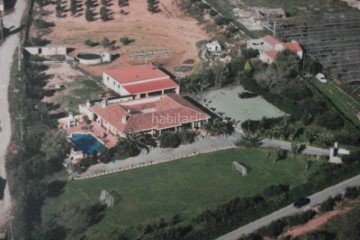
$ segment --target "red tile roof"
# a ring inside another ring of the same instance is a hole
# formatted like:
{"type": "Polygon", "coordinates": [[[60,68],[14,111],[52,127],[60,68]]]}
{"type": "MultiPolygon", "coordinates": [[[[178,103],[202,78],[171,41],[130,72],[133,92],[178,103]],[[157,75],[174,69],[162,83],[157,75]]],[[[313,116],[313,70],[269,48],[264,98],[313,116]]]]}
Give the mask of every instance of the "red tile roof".
{"type": "Polygon", "coordinates": [[[115,80],[121,84],[131,83],[136,82],[153,79],[170,79],[170,77],[166,74],[151,64],[147,64],[149,65],[138,65],[124,66],[116,69],[105,71],[104,73],[110,76],[115,79],[115,80]]]}
{"type": "Polygon", "coordinates": [[[278,44],[282,44],[283,42],[279,39],[269,35],[265,35],[267,36],[262,37],[263,40],[273,47],[274,47],[278,44]]]}
{"type": "Polygon", "coordinates": [[[93,112],[116,128],[120,132],[126,133],[147,131],[155,128],[156,130],[169,128],[196,121],[205,120],[210,118],[210,116],[197,107],[195,106],[179,95],[175,94],[168,94],[162,96],[147,98],[145,103],[141,103],[144,99],[118,103],[119,104],[111,104],[104,108],[97,106],[89,107],[93,112]],[[125,116],[129,116],[126,123],[122,123],[122,118],[125,116]]]}
{"type": "Polygon", "coordinates": [[[145,82],[133,84],[123,85],[123,89],[124,88],[131,94],[136,94],[150,92],[166,89],[175,88],[179,85],[169,78],[167,79],[160,80],[145,82]]]}
{"type": "Polygon", "coordinates": [[[276,57],[278,53],[279,52],[275,50],[271,50],[269,51],[264,51],[264,55],[265,54],[274,60],[276,57]]]}
{"type": "Polygon", "coordinates": [[[284,48],[289,49],[291,51],[296,53],[297,52],[303,51],[302,50],[302,49],[299,44],[299,43],[294,41],[294,42],[285,43],[283,44],[284,48]]]}

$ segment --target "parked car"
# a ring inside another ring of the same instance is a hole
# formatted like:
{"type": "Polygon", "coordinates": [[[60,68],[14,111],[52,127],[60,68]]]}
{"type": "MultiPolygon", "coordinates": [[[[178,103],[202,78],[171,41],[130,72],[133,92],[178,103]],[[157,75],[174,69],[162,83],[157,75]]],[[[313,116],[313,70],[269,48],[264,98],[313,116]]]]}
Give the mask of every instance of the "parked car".
{"type": "Polygon", "coordinates": [[[324,75],[325,74],[319,73],[316,75],[316,77],[319,81],[323,83],[327,83],[327,80],[324,75]]]}
{"type": "Polygon", "coordinates": [[[296,208],[300,208],[310,203],[310,199],[305,197],[301,197],[303,198],[300,198],[292,205],[296,208]]]}

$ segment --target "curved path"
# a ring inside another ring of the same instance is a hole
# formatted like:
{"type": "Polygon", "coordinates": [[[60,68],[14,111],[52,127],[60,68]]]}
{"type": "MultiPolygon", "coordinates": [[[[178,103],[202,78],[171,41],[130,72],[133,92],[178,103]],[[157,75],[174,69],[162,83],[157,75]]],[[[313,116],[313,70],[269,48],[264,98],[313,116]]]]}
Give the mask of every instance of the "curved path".
{"type": "MultiPolygon", "coordinates": [[[[15,34],[8,37],[5,41],[0,47],[0,117],[0,125],[1,129],[0,134],[0,176],[2,179],[6,179],[5,159],[6,157],[7,149],[9,145],[11,137],[11,127],[9,110],[8,97],[8,88],[10,80],[10,72],[14,53],[19,44],[19,34],[15,34]]],[[[21,20],[26,7],[26,0],[17,0],[14,11],[10,14],[3,17],[5,27],[8,28],[12,27],[16,28],[20,26],[21,20]]],[[[3,198],[0,202],[0,226],[6,223],[9,216],[11,204],[11,197],[8,189],[8,185],[6,185],[3,198]]]]}

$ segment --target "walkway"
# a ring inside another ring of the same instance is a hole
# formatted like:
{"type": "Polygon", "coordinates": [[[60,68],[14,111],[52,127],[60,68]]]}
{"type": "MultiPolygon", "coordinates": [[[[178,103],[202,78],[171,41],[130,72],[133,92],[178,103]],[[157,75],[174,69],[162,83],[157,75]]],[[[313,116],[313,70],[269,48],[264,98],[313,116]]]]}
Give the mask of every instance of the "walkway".
{"type": "Polygon", "coordinates": [[[75,179],[80,179],[99,176],[102,175],[121,171],[128,170],[139,167],[147,166],[180,159],[187,157],[196,155],[200,153],[204,153],[211,152],[234,147],[234,142],[238,139],[239,135],[235,134],[230,136],[206,137],[191,144],[187,145],[182,145],[177,148],[173,149],[156,148],[152,150],[147,154],[145,151],[138,156],[134,157],[123,160],[116,161],[115,163],[99,164],[92,166],[85,172],[81,174],[76,174],[72,176],[75,179]]]}
{"type": "MultiPolygon", "coordinates": [[[[265,139],[261,142],[263,143],[261,147],[268,147],[279,148],[285,150],[291,150],[291,142],[277,140],[271,139],[265,139]]],[[[312,155],[325,156],[329,156],[330,154],[330,149],[326,149],[308,146],[306,146],[306,148],[300,153],[305,154],[312,155]]]]}

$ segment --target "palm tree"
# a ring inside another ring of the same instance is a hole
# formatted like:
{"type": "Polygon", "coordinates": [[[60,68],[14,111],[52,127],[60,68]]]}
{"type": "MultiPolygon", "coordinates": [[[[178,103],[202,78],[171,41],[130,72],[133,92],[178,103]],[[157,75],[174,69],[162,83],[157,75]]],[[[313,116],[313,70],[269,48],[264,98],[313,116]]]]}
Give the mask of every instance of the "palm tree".
{"type": "Polygon", "coordinates": [[[118,142],[116,148],[119,153],[124,154],[127,156],[137,156],[142,150],[146,150],[148,152],[150,151],[149,147],[147,144],[146,136],[144,134],[136,133],[129,133],[131,134],[126,134],[126,137],[122,138],[122,137],[118,139],[118,142]]]}
{"type": "Polygon", "coordinates": [[[211,136],[215,136],[223,134],[227,134],[228,132],[228,127],[225,122],[221,121],[223,120],[219,118],[217,118],[213,120],[208,122],[201,127],[208,132],[211,136]]]}
{"type": "Polygon", "coordinates": [[[307,139],[310,144],[317,138],[318,133],[319,132],[315,129],[309,128],[311,129],[307,129],[305,132],[305,135],[307,139]]]}

